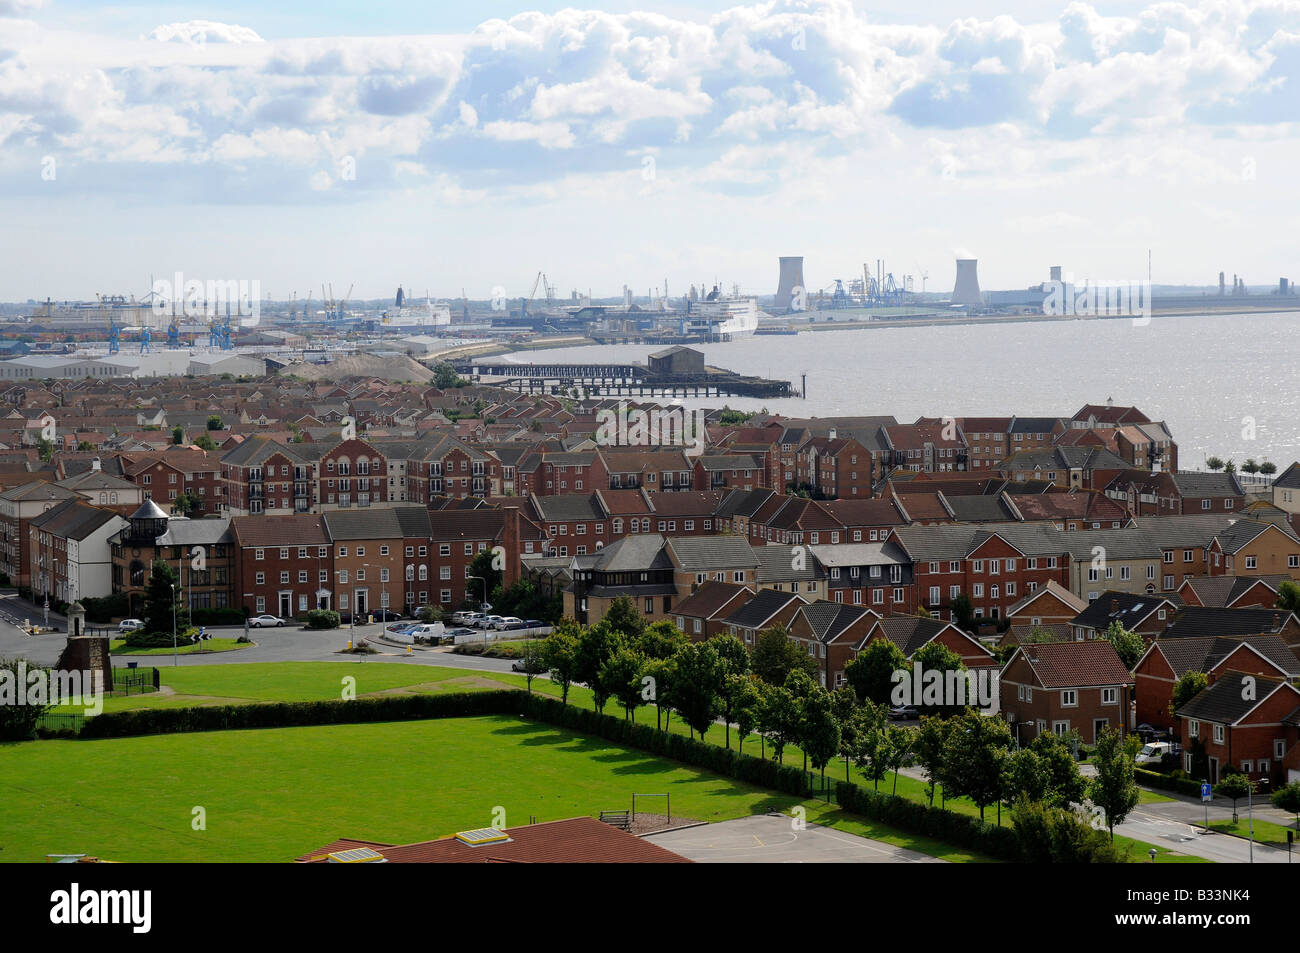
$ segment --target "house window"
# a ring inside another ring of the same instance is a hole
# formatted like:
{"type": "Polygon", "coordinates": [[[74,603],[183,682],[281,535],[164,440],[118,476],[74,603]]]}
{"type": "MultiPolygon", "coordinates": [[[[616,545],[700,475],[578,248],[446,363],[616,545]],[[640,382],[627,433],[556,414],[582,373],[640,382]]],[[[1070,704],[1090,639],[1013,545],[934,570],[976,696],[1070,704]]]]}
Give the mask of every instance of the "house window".
{"type": "Polygon", "coordinates": [[[1188,724],[1188,733],[1190,738],[1197,738],[1200,736],[1199,729],[1199,721],[1194,720],[1190,720],[1188,724]]]}
{"type": "Polygon", "coordinates": [[[1061,691],[1061,703],[1062,707],[1077,707],[1078,703],[1078,699],[1077,690],[1069,689],[1061,691]]]}
{"type": "Polygon", "coordinates": [[[1101,702],[1105,705],[1113,705],[1118,703],[1118,689],[1113,688],[1103,688],[1101,691],[1101,702]]]}
{"type": "Polygon", "coordinates": [[[1257,557],[1249,555],[1245,557],[1245,569],[1252,570],[1257,568],[1257,557]]]}
{"type": "Polygon", "coordinates": [[[1216,744],[1223,744],[1225,737],[1225,727],[1220,724],[1215,724],[1213,730],[1213,739],[1216,744]]]}

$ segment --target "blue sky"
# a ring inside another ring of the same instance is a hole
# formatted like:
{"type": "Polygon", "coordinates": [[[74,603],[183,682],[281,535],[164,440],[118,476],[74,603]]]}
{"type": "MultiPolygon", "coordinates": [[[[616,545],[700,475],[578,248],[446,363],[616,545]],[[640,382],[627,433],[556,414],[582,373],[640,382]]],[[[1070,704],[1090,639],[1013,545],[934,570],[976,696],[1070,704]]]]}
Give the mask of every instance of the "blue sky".
{"type": "Polygon", "coordinates": [[[1258,285],[1300,275],[1294,244],[1299,186],[1292,171],[1300,125],[1300,1],[1220,0],[1204,4],[969,2],[854,4],[844,0],[774,0],[755,4],[613,2],[576,9],[566,4],[273,3],[96,4],[79,0],[0,0],[0,212],[9,227],[0,232],[0,300],[145,292],[152,274],[258,280],[272,296],[355,283],[357,296],[389,295],[398,283],[439,296],[524,295],[539,270],[561,288],[608,294],[719,281],[759,294],[774,291],[778,255],[804,254],[809,285],[828,288],[877,260],[933,290],[952,286],[954,257],[978,257],[985,288],[1026,287],[1057,263],[1080,279],[1144,278],[1149,247],[1156,282],[1212,284],[1221,269],[1258,285]]]}

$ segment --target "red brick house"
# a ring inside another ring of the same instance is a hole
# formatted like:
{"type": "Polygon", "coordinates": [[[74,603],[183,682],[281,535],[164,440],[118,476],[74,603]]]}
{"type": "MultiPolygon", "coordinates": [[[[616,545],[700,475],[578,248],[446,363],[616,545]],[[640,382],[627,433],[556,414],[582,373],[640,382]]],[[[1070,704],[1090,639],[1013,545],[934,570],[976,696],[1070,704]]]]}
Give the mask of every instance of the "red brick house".
{"type": "Polygon", "coordinates": [[[1084,743],[1096,743],[1105,728],[1111,727],[1127,734],[1133,679],[1108,641],[1101,640],[1090,642],[1071,642],[1022,645],[1017,647],[1002,670],[1000,678],[1000,702],[1002,714],[1015,727],[1019,743],[1027,743],[1039,734],[1050,731],[1060,736],[1074,729],[1084,743]]]}
{"type": "Polygon", "coordinates": [[[854,647],[865,639],[874,623],[882,617],[870,608],[820,600],[799,608],[788,627],[791,640],[798,644],[816,660],[820,669],[820,684],[834,691],[846,684],[844,669],[856,654],[854,647]]]}
{"type": "Polygon", "coordinates": [[[676,604],[672,611],[675,624],[694,641],[703,641],[727,632],[725,619],[747,602],[753,595],[753,590],[741,584],[711,580],[701,585],[689,596],[676,604]]]}
{"type": "Polygon", "coordinates": [[[1234,672],[1292,681],[1300,680],[1300,661],[1284,642],[1276,636],[1254,636],[1242,637],[1209,636],[1196,638],[1161,639],[1152,643],[1134,667],[1138,723],[1169,728],[1176,726],[1171,709],[1174,686],[1189,671],[1205,672],[1211,681],[1224,672],[1234,672]]]}
{"type": "Polygon", "coordinates": [[[1231,673],[1220,677],[1177,711],[1184,745],[1184,770],[1196,774],[1192,742],[1197,739],[1205,745],[1207,780],[1216,784],[1229,766],[1254,780],[1266,778],[1276,783],[1284,778],[1284,762],[1300,736],[1300,689],[1288,682],[1243,674],[1231,673]]]}
{"type": "Polygon", "coordinates": [[[872,642],[882,639],[893,641],[909,660],[924,646],[934,641],[941,643],[959,656],[967,668],[994,667],[998,664],[992,653],[971,636],[954,625],[937,619],[912,616],[891,616],[875,620],[861,641],[854,646],[854,657],[872,642]]]}

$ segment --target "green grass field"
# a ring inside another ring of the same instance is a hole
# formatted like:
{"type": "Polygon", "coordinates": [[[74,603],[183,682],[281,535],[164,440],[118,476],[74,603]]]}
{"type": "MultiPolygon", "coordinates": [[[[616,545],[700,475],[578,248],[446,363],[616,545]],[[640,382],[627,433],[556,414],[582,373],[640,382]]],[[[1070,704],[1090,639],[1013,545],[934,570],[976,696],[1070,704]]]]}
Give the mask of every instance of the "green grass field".
{"type": "Polygon", "coordinates": [[[489,825],[499,806],[509,826],[631,807],[631,793],[669,793],[674,816],[717,821],[806,803],[809,819],[958,861],[978,859],[927,839],[908,836],[845,815],[836,808],[769,791],[595,739],[505,716],[430,721],[155,736],[95,741],[40,741],[0,746],[0,861],[41,861],[47,853],[86,852],[117,861],[287,861],[342,836],[402,843],[489,825]],[[206,811],[206,830],[191,829],[196,806],[206,811]]]}
{"type": "MultiPolygon", "coordinates": [[[[1286,848],[1288,827],[1265,819],[1255,818],[1253,822],[1254,841],[1260,843],[1286,848]]],[[[1245,810],[1239,810],[1238,822],[1234,825],[1231,819],[1210,822],[1210,829],[1234,835],[1244,838],[1251,838],[1251,825],[1245,810]]],[[[1300,838],[1294,825],[1290,829],[1294,837],[1300,838]]]]}
{"type": "MultiPolygon", "coordinates": [[[[504,687],[523,687],[526,681],[522,675],[372,661],[260,663],[160,668],[161,680],[175,694],[149,694],[105,699],[105,710],[282,701],[341,699],[345,679],[354,679],[355,696],[393,692],[479,691],[504,687]]],[[[976,858],[936,843],[918,847],[918,839],[864,821],[817,802],[807,802],[810,820],[834,817],[838,827],[955,860],[976,858]]],[[[1159,862],[1204,862],[1199,858],[1180,854],[1166,848],[1117,836],[1117,843],[1132,845],[1131,858],[1141,863],[1150,847],[1157,846],[1159,862]]],[[[913,800],[926,801],[925,782],[901,773],[897,778],[896,794],[913,800]]],[[[950,810],[978,817],[978,808],[966,798],[954,798],[943,803],[950,810]]],[[[569,693],[569,704],[591,707],[591,692],[576,686],[569,693]]],[[[533,690],[559,697],[560,689],[545,679],[534,679],[533,690]]],[[[801,765],[803,756],[796,746],[786,747],[784,763],[801,765]]],[[[203,734],[204,739],[281,733],[277,731],[203,734]]],[[[642,708],[634,712],[637,722],[655,724],[654,708],[642,708]]],[[[828,764],[827,774],[838,779],[846,777],[843,759],[828,764]]],[[[872,787],[856,766],[849,765],[848,778],[863,787],[872,787]]],[[[757,736],[750,736],[742,750],[757,756],[762,749],[757,736]]],[[[705,738],[720,746],[725,739],[721,726],[714,726],[705,738]]],[[[1166,796],[1143,791],[1140,804],[1169,800],[1166,796]]],[[[673,733],[688,734],[688,729],[675,717],[666,726],[673,733]]],[[[620,809],[622,804],[600,804],[580,813],[595,813],[602,809],[620,809]]],[[[123,739],[93,744],[125,744],[166,739],[123,739]]],[[[895,791],[892,773],[880,782],[881,791],[895,791]]],[[[997,823],[997,807],[986,808],[985,817],[991,823],[997,823]]],[[[428,837],[452,831],[415,832],[410,839],[428,837]]],[[[622,715],[622,709],[612,702],[606,709],[609,714],[622,715]]],[[[183,736],[174,736],[182,749],[190,747],[183,736]]],[[[287,729],[304,733],[335,729],[287,729]]],[[[387,839],[378,835],[355,834],[351,836],[387,839]]],[[[510,760],[527,766],[532,758],[510,760]]],[[[788,798],[782,803],[797,804],[799,799],[788,798]]],[[[324,840],[347,833],[340,830],[324,840]]],[[[419,723],[445,726],[448,722],[419,723]]],[[[1006,810],[1002,822],[1011,823],[1006,810]]],[[[636,759],[647,756],[625,752],[636,759]]],[[[731,746],[738,744],[732,731],[731,746]]],[[[5,760],[0,754],[0,771],[5,760]]]]}
{"type": "MultiPolygon", "coordinates": [[[[214,638],[199,644],[192,643],[187,639],[179,641],[175,649],[176,655],[206,654],[239,650],[249,647],[253,644],[248,642],[242,643],[234,638],[214,638]]],[[[110,653],[114,656],[172,656],[174,647],[138,648],[129,648],[123,639],[113,639],[110,644],[110,653]]]]}

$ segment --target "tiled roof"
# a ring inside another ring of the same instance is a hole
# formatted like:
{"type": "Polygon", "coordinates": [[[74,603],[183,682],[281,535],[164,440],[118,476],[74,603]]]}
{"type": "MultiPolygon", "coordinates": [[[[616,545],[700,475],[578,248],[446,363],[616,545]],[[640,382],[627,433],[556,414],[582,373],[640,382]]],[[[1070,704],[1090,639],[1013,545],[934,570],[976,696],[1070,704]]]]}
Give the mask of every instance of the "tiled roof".
{"type": "Polygon", "coordinates": [[[1300,692],[1283,682],[1256,676],[1254,694],[1243,692],[1240,680],[1233,678],[1219,678],[1175,712],[1176,716],[1229,725],[1236,724],[1276,691],[1290,691],[1300,700],[1300,692]]]}
{"type": "Polygon", "coordinates": [[[1073,625],[1098,630],[1105,630],[1113,622],[1118,622],[1131,631],[1149,618],[1153,613],[1162,608],[1168,611],[1178,606],[1166,596],[1106,590],[1090,603],[1071,621],[1073,625]]]}
{"type": "Polygon", "coordinates": [[[1123,664],[1111,643],[1103,638],[1097,640],[1044,643],[1021,645],[1018,651],[1032,667],[1041,685],[1047,689],[1076,687],[1121,685],[1133,683],[1133,678],[1123,664]]]}
{"type": "Polygon", "coordinates": [[[576,818],[505,829],[509,840],[472,847],[453,837],[398,846],[369,841],[341,839],[297,858],[301,863],[327,863],[329,853],[363,847],[377,851],[389,863],[691,863],[688,859],[665,848],[590,817],[576,818]]]}
{"type": "Polygon", "coordinates": [[[316,514],[290,514],[273,516],[260,515],[234,517],[231,522],[232,529],[240,546],[264,548],[303,545],[328,545],[331,541],[327,531],[324,516],[316,514]]]}
{"type": "Polygon", "coordinates": [[[793,603],[801,605],[806,601],[795,594],[768,589],[758,590],[754,597],[726,618],[725,622],[729,625],[752,629],[763,628],[770,624],[773,617],[785,610],[793,603]]]}
{"type": "Polygon", "coordinates": [[[760,561],[746,539],[741,536],[718,536],[676,537],[669,539],[667,545],[680,569],[688,571],[707,571],[758,568],[760,561]]]}
{"type": "Polygon", "coordinates": [[[1279,631],[1293,616],[1288,611],[1270,608],[1226,608],[1195,606],[1185,606],[1159,636],[1160,640],[1207,636],[1265,634],[1279,631]]]}

